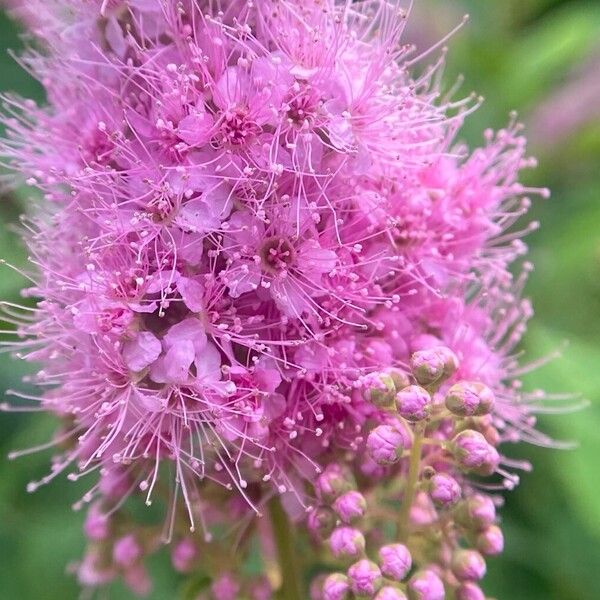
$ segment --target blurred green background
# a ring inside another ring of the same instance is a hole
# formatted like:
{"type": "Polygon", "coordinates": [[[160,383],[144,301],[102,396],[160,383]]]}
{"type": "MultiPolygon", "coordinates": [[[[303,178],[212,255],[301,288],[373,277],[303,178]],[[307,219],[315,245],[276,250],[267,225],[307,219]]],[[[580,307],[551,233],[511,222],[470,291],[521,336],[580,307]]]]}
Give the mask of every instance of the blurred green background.
{"type": "MultiPolygon", "coordinates": [[[[471,144],[479,143],[484,127],[503,127],[511,109],[517,109],[529,132],[532,153],[539,158],[540,167],[526,176],[528,184],[551,187],[552,199],[536,201],[532,214],[544,226],[528,238],[535,267],[527,290],[537,309],[525,343],[526,356],[533,359],[548,354],[568,342],[561,358],[527,376],[527,385],[554,391],[577,391],[592,402],[590,408],[575,414],[543,417],[541,427],[558,439],[578,440],[579,448],[572,451],[547,450],[521,445],[512,453],[532,460],[536,470],[523,476],[521,486],[508,496],[502,515],[507,544],[504,556],[490,560],[486,592],[502,600],[592,600],[600,598],[600,309],[600,53],[600,2],[596,0],[416,0],[416,11],[407,34],[421,45],[432,44],[469,13],[472,20],[449,42],[448,81],[461,73],[465,76],[464,92],[475,90],[487,99],[483,106],[470,120],[462,135],[471,144]]],[[[65,571],[66,564],[80,557],[84,542],[80,531],[82,516],[69,511],[69,504],[78,498],[77,489],[62,479],[30,496],[25,490],[26,482],[46,472],[49,454],[41,453],[13,463],[0,459],[0,600],[69,600],[79,597],[78,585],[65,571]]],[[[0,89],[41,98],[41,91],[6,52],[20,47],[17,26],[0,12],[0,89]]],[[[40,416],[0,415],[0,455],[5,457],[9,450],[44,442],[52,432],[52,421],[40,416]]],[[[25,256],[9,226],[16,221],[26,194],[17,191],[0,203],[0,255],[14,264],[25,264],[25,256]]],[[[24,372],[22,365],[3,356],[0,362],[0,389],[15,388],[24,372]]],[[[163,563],[156,563],[157,585],[152,599],[175,599],[175,582],[163,563]]],[[[0,269],[0,298],[16,299],[23,280],[7,268],[0,269]]],[[[102,597],[118,600],[132,597],[120,587],[114,587],[102,597]]]]}

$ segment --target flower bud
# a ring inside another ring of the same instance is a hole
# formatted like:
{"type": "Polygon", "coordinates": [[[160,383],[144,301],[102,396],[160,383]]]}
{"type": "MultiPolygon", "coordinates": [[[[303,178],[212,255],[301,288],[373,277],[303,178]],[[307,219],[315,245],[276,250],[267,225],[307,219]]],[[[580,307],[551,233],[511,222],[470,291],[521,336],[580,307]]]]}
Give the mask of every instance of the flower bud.
{"type": "Polygon", "coordinates": [[[318,476],[315,487],[318,496],[326,502],[331,502],[340,495],[345,492],[355,488],[356,484],[352,473],[346,468],[336,463],[332,463],[326,467],[322,473],[318,476]]]}
{"type": "Polygon", "coordinates": [[[367,508],[367,502],[363,495],[359,491],[352,490],[337,498],[333,507],[342,522],[347,523],[351,523],[356,521],[363,517],[367,508]]]}
{"type": "Polygon", "coordinates": [[[449,411],[456,415],[461,417],[480,416],[486,415],[493,410],[495,402],[494,395],[491,389],[482,383],[461,381],[450,388],[447,393],[445,399],[445,404],[449,411]]]}
{"type": "Polygon", "coordinates": [[[199,552],[197,547],[191,538],[184,538],[176,543],[172,549],[171,554],[171,560],[175,570],[181,573],[188,573],[193,569],[199,556],[199,552]]]}
{"type": "Polygon", "coordinates": [[[347,576],[341,573],[332,573],[324,580],[322,591],[323,591],[322,596],[323,600],[346,600],[349,598],[350,586],[349,580],[347,576]]]}
{"type": "Polygon", "coordinates": [[[439,576],[432,569],[423,569],[415,573],[410,579],[408,583],[407,590],[409,600],[445,600],[445,591],[443,583],[439,576]]]}
{"type": "Polygon", "coordinates": [[[375,428],[369,433],[366,444],[370,456],[377,464],[384,465],[392,464],[398,461],[402,454],[403,450],[403,437],[400,431],[390,425],[380,425],[375,428]]]}
{"type": "Polygon", "coordinates": [[[458,369],[458,360],[455,354],[449,348],[442,346],[437,346],[432,348],[415,352],[411,357],[411,368],[415,377],[420,385],[425,385],[438,384],[449,378],[458,369]]]}
{"type": "Polygon", "coordinates": [[[132,484],[130,478],[128,471],[123,471],[121,467],[111,466],[111,468],[102,471],[99,483],[99,489],[103,498],[117,500],[128,494],[132,484]]]}
{"type": "Polygon", "coordinates": [[[496,517],[496,511],[495,506],[491,498],[482,494],[474,494],[459,504],[455,513],[455,519],[461,525],[469,529],[483,530],[495,523],[496,517]]]}
{"type": "Polygon", "coordinates": [[[456,591],[456,600],[485,600],[485,596],[480,587],[474,583],[470,582],[463,582],[456,591]]]}
{"type": "Polygon", "coordinates": [[[96,545],[90,545],[86,551],[82,559],[77,568],[77,577],[81,585],[91,588],[105,585],[112,581],[117,575],[113,565],[107,565],[105,559],[102,555],[101,548],[96,545]]]}
{"type": "Polygon", "coordinates": [[[407,600],[406,596],[400,589],[390,586],[385,586],[378,592],[374,599],[375,600],[407,600]]]}
{"type": "Polygon", "coordinates": [[[500,459],[498,453],[494,447],[490,445],[482,434],[473,430],[465,430],[456,435],[451,443],[452,447],[452,454],[459,465],[463,470],[472,472],[481,475],[491,475],[496,471],[500,459]]]}
{"type": "Polygon", "coordinates": [[[253,582],[250,587],[249,591],[249,595],[251,600],[272,600],[273,596],[273,588],[271,584],[266,576],[261,576],[258,580],[253,582]]]}
{"type": "Polygon", "coordinates": [[[504,546],[504,539],[502,531],[497,525],[492,525],[478,534],[476,541],[476,547],[483,555],[497,555],[503,552],[504,546]]]}
{"type": "Polygon", "coordinates": [[[131,567],[134,564],[141,558],[142,550],[134,535],[129,534],[115,541],[113,548],[113,560],[115,564],[123,568],[131,567]]]}
{"type": "Polygon", "coordinates": [[[421,490],[416,493],[409,515],[411,527],[422,528],[431,525],[438,520],[439,516],[431,499],[427,493],[421,490]]]}
{"type": "Polygon", "coordinates": [[[427,418],[431,414],[432,402],[430,394],[422,387],[415,385],[410,385],[396,394],[396,407],[400,415],[407,420],[413,422],[420,421],[427,418]]]}
{"type": "Polygon", "coordinates": [[[348,571],[348,576],[350,580],[350,586],[353,593],[359,598],[372,598],[381,587],[383,582],[382,574],[378,566],[374,562],[364,559],[357,562],[350,567],[348,571]]]}
{"type": "Polygon", "coordinates": [[[101,511],[99,504],[91,504],[84,523],[84,533],[89,540],[96,541],[100,541],[105,539],[109,536],[110,530],[110,521],[108,516],[101,511]]]}
{"type": "Polygon", "coordinates": [[[478,551],[467,549],[458,549],[453,555],[451,563],[451,569],[455,576],[461,581],[477,581],[482,579],[486,572],[486,562],[478,551]]]}
{"type": "Polygon", "coordinates": [[[152,588],[152,581],[147,570],[142,563],[137,563],[128,568],[122,574],[124,582],[127,586],[135,595],[143,597],[148,596],[152,588]]]}
{"type": "Polygon", "coordinates": [[[309,592],[310,596],[310,600],[323,600],[324,596],[324,592],[323,590],[324,586],[327,576],[323,574],[320,574],[313,578],[310,584],[309,592]]]}
{"type": "Polygon", "coordinates": [[[494,447],[498,446],[501,440],[500,434],[496,428],[491,425],[486,426],[481,428],[481,432],[489,443],[494,447]]]}
{"type": "Polygon", "coordinates": [[[405,545],[399,543],[386,545],[380,548],[379,553],[379,562],[382,573],[388,578],[397,581],[402,581],[406,576],[410,570],[412,565],[412,558],[409,550],[405,545]]]}
{"type": "Polygon", "coordinates": [[[388,413],[382,422],[382,424],[392,426],[401,436],[403,448],[406,450],[411,448],[413,443],[414,433],[410,425],[407,421],[396,414],[388,413]]]}
{"type": "Polygon", "coordinates": [[[349,527],[343,526],[335,529],[331,535],[329,542],[330,548],[334,556],[338,558],[342,557],[357,558],[363,554],[365,547],[365,539],[363,535],[359,530],[349,527]]]}
{"type": "Polygon", "coordinates": [[[307,525],[310,532],[316,539],[320,540],[328,538],[335,527],[336,521],[336,516],[332,509],[322,506],[314,509],[308,514],[307,525]]]}
{"type": "Polygon", "coordinates": [[[395,388],[395,392],[401,391],[404,388],[410,385],[410,379],[407,373],[399,369],[395,368],[389,368],[386,372],[392,379],[394,383],[395,388]]]}
{"type": "Polygon", "coordinates": [[[429,494],[436,507],[445,509],[454,505],[460,500],[462,491],[458,482],[452,477],[444,473],[437,473],[429,480],[429,494]]]}
{"type": "Polygon", "coordinates": [[[366,400],[371,403],[380,408],[389,408],[393,407],[396,388],[391,374],[384,372],[382,373],[375,373],[368,376],[365,383],[365,390],[364,395],[366,400]]]}
{"type": "Polygon", "coordinates": [[[213,582],[211,586],[211,592],[214,598],[218,598],[220,600],[236,600],[239,598],[239,594],[241,587],[239,583],[231,573],[225,573],[213,582]]]}

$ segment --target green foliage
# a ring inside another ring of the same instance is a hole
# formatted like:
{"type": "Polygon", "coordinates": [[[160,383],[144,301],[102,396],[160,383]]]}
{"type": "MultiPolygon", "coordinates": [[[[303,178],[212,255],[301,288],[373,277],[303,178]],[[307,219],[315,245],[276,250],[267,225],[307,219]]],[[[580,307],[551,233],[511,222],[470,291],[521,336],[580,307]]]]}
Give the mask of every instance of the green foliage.
{"type": "MultiPolygon", "coordinates": [[[[541,167],[529,176],[531,185],[551,185],[554,198],[538,202],[533,215],[543,222],[543,229],[531,237],[532,258],[536,265],[528,290],[538,310],[526,342],[526,354],[532,358],[546,356],[568,341],[562,358],[532,372],[526,379],[527,386],[556,392],[577,391],[590,400],[590,408],[575,414],[544,417],[539,426],[556,438],[577,440],[580,447],[571,451],[548,450],[520,444],[511,453],[533,461],[535,472],[523,475],[523,485],[508,496],[503,516],[507,546],[504,556],[489,561],[488,593],[502,600],[593,600],[597,598],[600,537],[600,480],[597,463],[600,456],[600,205],[600,121],[591,121],[553,144],[531,143],[541,167]]],[[[464,11],[471,13],[471,23],[452,40],[448,68],[449,75],[465,74],[465,90],[475,89],[488,99],[464,131],[469,144],[479,143],[483,127],[505,125],[510,109],[518,108],[525,123],[535,119],[537,106],[554,93],[595,53],[600,30],[600,5],[597,1],[525,0],[418,0],[416,4],[436,30],[450,30],[455,22],[439,23],[440,9],[452,9],[458,20],[464,11]]],[[[80,532],[82,515],[71,513],[69,506],[85,488],[62,479],[30,496],[25,491],[26,482],[46,473],[49,453],[40,453],[13,463],[0,460],[0,600],[67,600],[78,597],[77,585],[64,567],[79,557],[84,544],[80,532]]],[[[6,48],[19,48],[16,26],[0,13],[0,88],[42,99],[40,87],[6,54],[6,48]]],[[[0,419],[0,453],[45,442],[53,428],[50,418],[3,415],[0,419]]],[[[28,200],[28,189],[22,189],[0,205],[0,255],[10,263],[27,268],[26,257],[6,225],[17,222],[18,205],[28,200]]],[[[152,564],[157,586],[152,599],[175,598],[183,586],[164,557],[152,564]]],[[[6,266],[0,266],[0,297],[15,300],[25,280],[6,266]]],[[[3,356],[0,362],[0,389],[15,388],[25,367],[3,356]]],[[[182,592],[190,598],[209,581],[202,573],[182,592]]],[[[116,600],[132,598],[121,585],[113,587],[105,597],[116,600]]]]}

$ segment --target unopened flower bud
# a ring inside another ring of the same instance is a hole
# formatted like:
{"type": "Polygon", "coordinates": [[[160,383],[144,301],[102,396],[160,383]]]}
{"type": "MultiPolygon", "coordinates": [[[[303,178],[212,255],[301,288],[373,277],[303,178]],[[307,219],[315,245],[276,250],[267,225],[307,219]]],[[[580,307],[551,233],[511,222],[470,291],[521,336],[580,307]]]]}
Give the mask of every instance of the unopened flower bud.
{"type": "Polygon", "coordinates": [[[492,525],[480,532],[476,540],[476,547],[482,554],[491,556],[501,554],[504,548],[504,538],[501,530],[497,525],[492,525]]]}
{"type": "Polygon", "coordinates": [[[491,498],[482,494],[474,494],[460,503],[455,513],[455,519],[461,525],[469,529],[483,530],[494,524],[496,517],[496,511],[495,506],[491,498]]]}
{"type": "Polygon", "coordinates": [[[128,494],[131,486],[130,475],[119,467],[111,466],[111,468],[102,471],[99,483],[100,492],[103,498],[108,499],[119,499],[128,494]]]}
{"type": "Polygon", "coordinates": [[[390,368],[385,372],[392,378],[395,388],[396,393],[409,385],[410,385],[410,379],[407,373],[399,369],[395,368],[390,368]]]}
{"type": "Polygon", "coordinates": [[[131,591],[136,595],[142,597],[148,596],[152,588],[152,581],[148,572],[144,565],[141,563],[137,563],[126,569],[122,574],[124,582],[131,591]]]}
{"type": "Polygon", "coordinates": [[[86,551],[81,562],[79,564],[77,570],[77,577],[81,585],[91,588],[100,586],[110,583],[115,577],[115,571],[113,566],[107,563],[104,556],[102,556],[101,547],[94,545],[90,545],[86,551]]]}
{"type": "Polygon", "coordinates": [[[307,521],[307,526],[310,532],[315,538],[320,540],[328,538],[335,527],[336,521],[336,516],[332,509],[322,506],[314,509],[308,514],[307,521]]]}
{"type": "Polygon", "coordinates": [[[315,487],[318,496],[326,502],[330,502],[343,493],[356,487],[356,483],[352,474],[348,469],[336,463],[332,463],[326,467],[322,473],[318,476],[315,487]]]}
{"type": "Polygon", "coordinates": [[[175,544],[171,552],[171,560],[175,570],[181,573],[188,573],[194,568],[199,556],[199,552],[195,543],[189,538],[184,538],[175,544]]]}
{"type": "Polygon", "coordinates": [[[352,490],[338,497],[334,503],[333,508],[343,523],[352,523],[363,517],[367,508],[367,503],[365,498],[359,491],[352,490]]]}
{"type": "Polygon", "coordinates": [[[249,592],[250,600],[272,600],[273,596],[273,588],[271,584],[266,576],[261,576],[258,580],[253,582],[250,586],[249,592]]]}
{"type": "Polygon", "coordinates": [[[89,509],[84,524],[84,532],[88,539],[94,541],[100,541],[106,539],[110,532],[110,521],[108,516],[102,512],[99,504],[92,504],[89,509]]]}
{"type": "Polygon", "coordinates": [[[454,505],[460,500],[462,491],[458,482],[452,477],[444,473],[437,473],[429,480],[429,494],[436,507],[445,509],[454,505]]]}
{"type": "Polygon", "coordinates": [[[445,600],[445,589],[442,581],[438,575],[431,569],[423,569],[415,573],[410,579],[408,583],[407,590],[409,600],[445,600]]]}
{"type": "Polygon", "coordinates": [[[466,549],[458,549],[453,555],[451,563],[451,569],[455,576],[461,581],[478,581],[482,579],[486,572],[486,563],[480,553],[474,550],[466,549]]]}
{"type": "Polygon", "coordinates": [[[472,472],[481,475],[491,475],[496,471],[500,459],[497,451],[494,447],[490,445],[482,434],[473,430],[465,430],[456,435],[452,441],[452,453],[459,466],[464,470],[472,472]]]}
{"type": "Polygon", "coordinates": [[[482,383],[461,381],[450,388],[447,393],[445,399],[445,404],[449,411],[458,416],[464,417],[485,415],[489,413],[493,410],[495,401],[493,393],[491,389],[482,383]]]}
{"type": "Polygon", "coordinates": [[[481,432],[489,443],[494,447],[498,446],[501,440],[500,434],[496,428],[491,425],[486,426],[481,428],[481,432]]]}
{"type": "Polygon", "coordinates": [[[322,591],[322,596],[323,600],[347,600],[349,597],[350,589],[350,585],[348,577],[341,573],[332,573],[324,580],[322,591]]]}
{"type": "Polygon", "coordinates": [[[335,529],[332,534],[329,540],[329,546],[334,556],[340,558],[340,557],[357,558],[363,554],[365,547],[365,539],[363,535],[359,530],[349,527],[343,526],[335,529]]]}
{"type": "Polygon", "coordinates": [[[140,545],[133,534],[129,534],[115,541],[113,548],[113,560],[115,564],[123,568],[131,567],[134,564],[141,558],[142,550],[140,545]]]}
{"type": "Polygon", "coordinates": [[[231,573],[225,573],[215,580],[211,586],[211,591],[214,598],[218,598],[220,600],[237,600],[239,597],[239,593],[241,588],[240,584],[231,573]]]}
{"type": "Polygon", "coordinates": [[[447,379],[458,369],[458,360],[455,354],[449,348],[442,346],[438,346],[432,348],[415,352],[411,357],[411,366],[413,373],[419,384],[424,385],[438,384],[447,379]]]}
{"type": "Polygon", "coordinates": [[[420,490],[416,494],[409,514],[411,526],[418,528],[425,527],[431,525],[438,520],[439,516],[431,499],[425,491],[420,490]]]}
{"type": "Polygon", "coordinates": [[[402,581],[406,576],[410,570],[412,565],[412,558],[409,550],[405,545],[399,543],[386,545],[380,548],[379,553],[379,562],[382,573],[388,578],[397,581],[402,581]]]}
{"type": "Polygon", "coordinates": [[[364,395],[366,400],[380,408],[391,408],[394,404],[394,397],[396,392],[396,388],[391,374],[385,372],[381,373],[375,373],[368,376],[365,383],[365,390],[364,395]]]}
{"type": "Polygon", "coordinates": [[[370,456],[377,464],[384,465],[392,464],[398,461],[402,454],[403,450],[403,437],[400,431],[391,425],[380,425],[375,428],[369,433],[366,444],[370,456]]]}
{"type": "Polygon", "coordinates": [[[348,576],[350,580],[350,586],[353,593],[359,598],[372,598],[381,587],[383,582],[382,574],[378,566],[374,562],[364,559],[352,565],[348,570],[348,576]]]}
{"type": "Polygon", "coordinates": [[[375,600],[407,600],[406,596],[400,589],[390,586],[385,586],[378,592],[374,599],[375,600]]]}
{"type": "Polygon", "coordinates": [[[414,433],[410,425],[407,421],[396,414],[389,413],[385,416],[385,420],[381,423],[383,424],[392,426],[401,435],[403,448],[406,450],[411,448],[413,443],[414,433]]]}
{"type": "Polygon", "coordinates": [[[483,592],[479,586],[472,582],[463,582],[456,591],[456,600],[485,600],[485,596],[483,592]]]}
{"type": "Polygon", "coordinates": [[[324,583],[327,578],[326,574],[320,574],[313,578],[310,584],[309,592],[310,596],[310,600],[323,600],[324,596],[324,583]]]}
{"type": "Polygon", "coordinates": [[[424,420],[430,415],[432,406],[432,400],[430,394],[422,387],[415,385],[410,385],[397,393],[395,399],[398,412],[406,420],[414,422],[424,420]]]}

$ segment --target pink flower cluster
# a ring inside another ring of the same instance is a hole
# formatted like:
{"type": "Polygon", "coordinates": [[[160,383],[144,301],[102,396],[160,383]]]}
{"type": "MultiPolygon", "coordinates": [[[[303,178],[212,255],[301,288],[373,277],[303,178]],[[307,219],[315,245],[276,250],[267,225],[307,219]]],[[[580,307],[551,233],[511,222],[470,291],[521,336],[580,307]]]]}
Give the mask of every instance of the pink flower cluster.
{"type": "MultiPolygon", "coordinates": [[[[42,197],[25,221],[25,235],[37,273],[25,296],[39,299],[34,308],[5,307],[6,320],[17,323],[15,347],[23,358],[43,365],[34,378],[45,392],[36,400],[62,420],[52,472],[30,490],[70,469],[70,480],[95,471],[100,477],[78,505],[91,504],[85,531],[92,545],[78,572],[84,584],[102,584],[120,573],[141,593],[149,587],[141,559],[157,545],[115,524],[129,495],[163,499],[167,506],[166,539],[177,538],[172,561],[179,571],[189,571],[216,523],[261,513],[272,495],[281,495],[288,512],[297,520],[307,513],[310,530],[341,522],[330,537],[334,556],[364,556],[364,534],[349,525],[366,514],[369,489],[402,501],[405,517],[396,545],[382,545],[379,565],[361,557],[346,573],[327,578],[325,598],[363,597],[402,598],[401,591],[380,585],[383,576],[399,582],[415,567],[408,585],[409,598],[443,598],[443,587],[480,579],[482,559],[467,549],[439,559],[411,556],[407,546],[413,527],[432,525],[437,510],[476,511],[472,503],[490,503],[460,473],[495,476],[491,489],[514,486],[513,464],[495,450],[500,442],[526,439],[546,444],[531,413],[540,397],[520,393],[513,350],[532,311],[521,295],[525,275],[514,278],[508,267],[527,250],[512,226],[529,208],[528,189],[517,182],[520,169],[531,166],[518,125],[485,136],[485,145],[471,152],[454,140],[459,127],[478,101],[446,99],[439,86],[443,60],[411,70],[424,59],[399,42],[407,14],[394,1],[266,0],[220,2],[216,0],[48,0],[24,2],[21,11],[41,45],[22,59],[47,89],[47,105],[5,96],[3,122],[8,132],[0,153],[42,197]],[[342,491],[349,470],[361,484],[342,491]],[[185,520],[205,538],[180,533],[185,520]],[[417,435],[424,452],[410,462],[417,435]]],[[[499,546],[492,520],[480,532],[476,547],[499,546]]]]}

